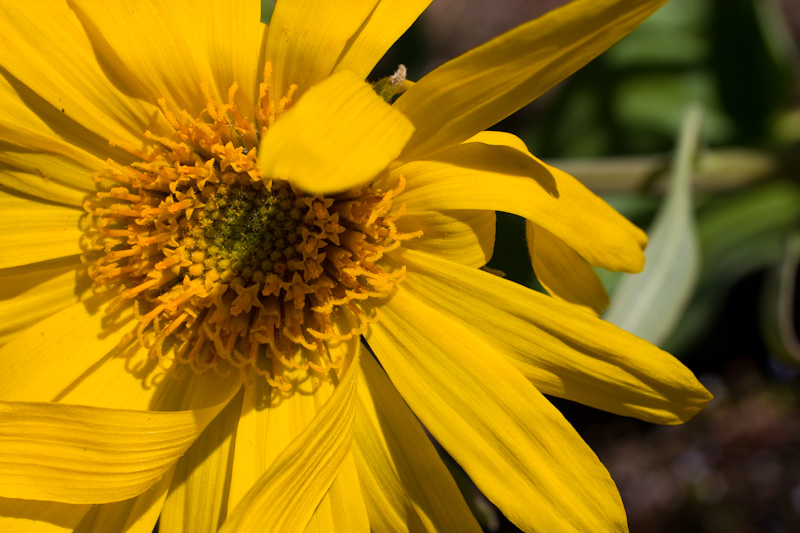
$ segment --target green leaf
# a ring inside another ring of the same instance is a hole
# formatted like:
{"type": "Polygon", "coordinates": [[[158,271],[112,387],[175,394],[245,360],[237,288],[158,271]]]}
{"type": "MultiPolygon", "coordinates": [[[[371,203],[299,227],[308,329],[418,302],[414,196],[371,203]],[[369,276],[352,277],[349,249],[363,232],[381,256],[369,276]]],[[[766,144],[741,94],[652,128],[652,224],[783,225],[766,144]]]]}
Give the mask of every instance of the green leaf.
{"type": "Polygon", "coordinates": [[[612,304],[603,318],[655,344],[660,344],[669,334],[680,318],[694,290],[699,275],[699,249],[692,204],[691,179],[701,137],[702,111],[698,106],[692,106],[686,112],[673,168],[673,173],[666,198],[650,230],[650,243],[646,252],[646,266],[642,273],[624,276],[611,299],[612,304]]]}
{"type": "Polygon", "coordinates": [[[776,355],[786,362],[796,365],[800,365],[800,343],[795,326],[794,305],[795,299],[797,270],[800,263],[800,230],[796,230],[786,239],[781,259],[773,267],[763,291],[761,305],[762,309],[761,318],[762,333],[772,353],[776,355]]]}
{"type": "Polygon", "coordinates": [[[269,24],[272,15],[275,7],[276,0],[261,0],[261,22],[265,24],[269,24]]]}
{"type": "Polygon", "coordinates": [[[699,208],[698,231],[702,253],[700,281],[693,300],[674,332],[662,347],[673,353],[680,353],[708,328],[732,286],[744,276],[774,264],[780,259],[783,245],[787,236],[800,218],[800,186],[789,180],[781,180],[767,183],[729,195],[712,197],[699,208]]]}

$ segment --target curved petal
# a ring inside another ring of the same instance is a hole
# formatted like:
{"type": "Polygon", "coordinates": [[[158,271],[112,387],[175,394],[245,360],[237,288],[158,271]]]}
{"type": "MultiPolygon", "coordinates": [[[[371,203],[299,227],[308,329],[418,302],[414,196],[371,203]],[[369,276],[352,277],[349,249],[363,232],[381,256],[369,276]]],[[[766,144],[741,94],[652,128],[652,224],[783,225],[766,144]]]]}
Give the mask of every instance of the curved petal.
{"type": "Polygon", "coordinates": [[[182,458],[178,461],[170,490],[163,507],[160,524],[163,531],[188,531],[200,533],[217,531],[225,519],[227,493],[230,480],[235,432],[242,401],[243,391],[242,390],[210,424],[182,458]]]}
{"type": "Polygon", "coordinates": [[[522,25],[446,63],[421,79],[395,102],[395,106],[411,120],[416,129],[401,158],[407,161],[422,157],[458,143],[493,125],[530,102],[583,66],[627,34],[663,4],[667,0],[575,0],[535,20],[522,25]]]}
{"type": "Polygon", "coordinates": [[[4,498],[0,498],[0,531],[7,532],[42,533],[72,533],[87,513],[93,508],[89,505],[75,505],[52,502],[4,498]]]}
{"type": "Polygon", "coordinates": [[[270,86],[270,98],[274,103],[286,95],[291,84],[297,84],[299,95],[328,77],[348,44],[376,6],[378,0],[328,0],[321,2],[314,0],[278,1],[271,18],[266,47],[266,60],[272,64],[273,70],[270,86]]]}
{"type": "Polygon", "coordinates": [[[707,404],[711,396],[686,367],[671,355],[607,322],[510,281],[413,251],[403,251],[402,262],[407,266],[407,277],[402,288],[420,298],[424,298],[481,337],[498,350],[541,391],[615,413],[658,423],[675,424],[688,420],[707,404]]]}
{"type": "Polygon", "coordinates": [[[308,396],[298,393],[279,400],[278,417],[300,413],[300,420],[285,419],[281,424],[291,434],[291,426],[303,428],[298,436],[272,461],[269,468],[242,498],[223,526],[221,532],[244,531],[295,531],[304,528],[333,482],[350,449],[355,410],[355,393],[358,370],[358,360],[357,355],[343,373],[332,395],[325,402],[313,394],[308,396]],[[314,413],[310,423],[304,424],[307,415],[303,416],[302,411],[314,413]],[[325,404],[315,405],[320,400],[325,404]]]}
{"type": "Polygon", "coordinates": [[[626,531],[626,517],[616,487],[602,464],[560,413],[499,353],[471,330],[429,306],[421,299],[407,291],[408,279],[381,309],[382,319],[371,326],[366,339],[392,382],[422,423],[467,473],[477,486],[515,525],[527,531],[626,531]]]}
{"type": "Polygon", "coordinates": [[[174,473],[174,469],[170,469],[155,485],[137,497],[113,503],[93,506],[91,510],[73,533],[106,533],[110,532],[129,533],[149,533],[153,532],[174,473]]]}
{"type": "MultiPolygon", "coordinates": [[[[571,176],[542,162],[529,154],[509,145],[495,145],[484,142],[468,142],[439,153],[427,160],[408,163],[391,170],[393,176],[404,176],[408,183],[402,197],[410,215],[430,211],[460,209],[480,209],[508,212],[521,216],[550,231],[592,264],[609,269],[633,272],[640,271],[644,264],[643,248],[646,242],[645,234],[571,176]]],[[[507,134],[501,137],[510,139],[509,144],[516,138],[507,134]]]]}
{"type": "Polygon", "coordinates": [[[413,130],[411,124],[373,91],[370,86],[348,71],[340,71],[306,93],[295,106],[278,119],[269,129],[260,144],[258,162],[265,176],[287,179],[303,190],[316,193],[340,192],[365,183],[384,170],[399,153],[413,130]]]}
{"type": "MultiPolygon", "coordinates": [[[[118,79],[104,68],[112,64],[98,59],[96,51],[74,13],[65,2],[55,2],[44,0],[32,0],[28,2],[3,2],[0,8],[0,46],[3,50],[3,69],[46,101],[52,108],[103,139],[140,144],[142,132],[152,128],[153,115],[156,110],[155,106],[139,101],[133,79],[118,79]]],[[[150,27],[139,39],[150,43],[157,42],[150,27]]],[[[131,15],[127,10],[118,10],[119,14],[131,15]]]]}
{"type": "Polygon", "coordinates": [[[224,408],[224,403],[210,408],[173,412],[133,411],[48,403],[20,402],[0,402],[0,496],[71,503],[104,503],[123,500],[139,495],[157,482],[197,438],[206,426],[224,408]]]}
{"type": "Polygon", "coordinates": [[[373,68],[399,37],[403,34],[428,6],[432,0],[380,0],[354,36],[349,41],[338,61],[334,70],[345,69],[353,71],[361,77],[366,78],[373,68]]]}
{"type": "Polygon", "coordinates": [[[405,214],[398,219],[396,223],[399,231],[411,233],[420,230],[424,233],[421,237],[403,242],[405,247],[429,253],[438,257],[469,266],[480,267],[486,265],[492,257],[495,242],[496,226],[496,215],[494,211],[465,210],[448,211],[428,211],[405,214]]]}
{"type": "Polygon", "coordinates": [[[545,229],[526,220],[526,238],[533,268],[538,280],[551,296],[559,300],[571,303],[597,316],[609,305],[609,297],[601,281],[589,264],[561,240],[545,229]]]}
{"type": "Polygon", "coordinates": [[[5,268],[28,264],[82,253],[80,242],[84,234],[80,224],[86,213],[81,209],[34,201],[28,198],[10,194],[0,190],[0,261],[0,268],[5,268]]]}
{"type": "Polygon", "coordinates": [[[363,380],[358,389],[358,405],[353,444],[353,453],[368,506],[370,521],[373,531],[456,531],[465,533],[481,531],[454,481],[422,427],[371,354],[365,353],[361,360],[363,380]]]}
{"type": "Polygon", "coordinates": [[[13,337],[9,343],[0,348],[0,359],[3,363],[3,370],[0,374],[0,399],[7,401],[52,401],[86,372],[109,354],[118,344],[134,318],[131,305],[110,316],[105,313],[104,308],[110,297],[105,294],[86,299],[48,317],[13,337]]]}
{"type": "Polygon", "coordinates": [[[13,334],[79,301],[85,296],[90,284],[85,267],[76,255],[62,259],[0,270],[0,344],[9,340],[13,334]]]}

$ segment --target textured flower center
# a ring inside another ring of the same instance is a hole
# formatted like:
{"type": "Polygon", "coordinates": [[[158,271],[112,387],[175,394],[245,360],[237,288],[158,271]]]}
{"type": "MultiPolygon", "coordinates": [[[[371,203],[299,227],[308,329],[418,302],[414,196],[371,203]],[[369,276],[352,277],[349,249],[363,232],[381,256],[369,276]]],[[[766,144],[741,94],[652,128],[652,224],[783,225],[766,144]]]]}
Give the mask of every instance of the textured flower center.
{"type": "Polygon", "coordinates": [[[343,341],[360,334],[378,315],[365,312],[359,304],[370,297],[386,297],[405,274],[402,270],[389,271],[378,265],[382,255],[413,235],[398,233],[393,222],[400,212],[391,206],[401,188],[383,191],[370,185],[331,196],[309,194],[276,177],[263,177],[255,161],[259,139],[282,112],[291,106],[291,95],[271,108],[265,81],[253,117],[245,118],[234,103],[235,86],[231,88],[226,106],[210,101],[198,118],[184,112],[176,117],[161,100],[162,111],[174,130],[168,138],[145,132],[149,147],[143,150],[122,146],[139,159],[126,167],[110,161],[111,169],[95,177],[102,190],[84,206],[89,213],[91,249],[86,255],[96,290],[118,290],[112,309],[132,301],[138,321],[133,333],[153,358],[158,358],[174,371],[188,367],[199,373],[212,369],[224,374],[237,367],[247,375],[257,374],[284,391],[293,386],[287,376],[301,370],[324,372],[344,363],[328,349],[329,343],[343,341]]]}

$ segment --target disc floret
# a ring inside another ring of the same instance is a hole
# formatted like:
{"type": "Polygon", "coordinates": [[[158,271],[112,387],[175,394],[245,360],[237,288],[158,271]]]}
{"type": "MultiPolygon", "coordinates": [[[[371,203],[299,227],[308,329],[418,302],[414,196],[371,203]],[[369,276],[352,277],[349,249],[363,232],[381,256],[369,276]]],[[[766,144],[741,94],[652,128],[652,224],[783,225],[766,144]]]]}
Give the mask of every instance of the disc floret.
{"type": "Polygon", "coordinates": [[[371,185],[329,196],[309,194],[276,177],[263,177],[255,161],[259,139],[279,114],[291,106],[291,95],[271,108],[265,82],[252,120],[244,117],[234,102],[235,86],[230,90],[228,105],[221,106],[211,100],[198,119],[183,111],[178,118],[161,102],[164,114],[174,130],[169,138],[146,133],[147,149],[124,148],[139,159],[126,167],[109,160],[110,168],[96,177],[99,184],[115,183],[85,203],[91,230],[91,250],[86,255],[96,290],[117,290],[112,307],[133,303],[137,321],[133,334],[152,356],[174,371],[188,367],[199,373],[212,369],[224,375],[235,367],[248,375],[261,375],[272,385],[286,391],[293,385],[286,376],[300,370],[324,372],[344,362],[330,354],[327,345],[359,335],[378,314],[363,312],[360,302],[372,297],[386,297],[405,275],[402,269],[391,270],[381,265],[381,256],[415,235],[398,233],[394,223],[400,211],[392,206],[402,187],[382,191],[371,185]]]}

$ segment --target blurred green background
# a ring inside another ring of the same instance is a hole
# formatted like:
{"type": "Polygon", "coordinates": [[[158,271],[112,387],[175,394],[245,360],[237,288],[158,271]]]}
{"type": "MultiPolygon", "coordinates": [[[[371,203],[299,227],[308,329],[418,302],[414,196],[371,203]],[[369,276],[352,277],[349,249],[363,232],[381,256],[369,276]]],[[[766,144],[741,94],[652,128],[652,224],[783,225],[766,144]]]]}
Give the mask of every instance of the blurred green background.
{"type": "MultiPolygon", "coordinates": [[[[574,76],[494,128],[519,134],[533,153],[576,176],[650,234],[646,272],[635,276],[600,273],[613,299],[605,318],[672,352],[692,369],[717,397],[707,410],[682,427],[659,427],[599,412],[560,400],[553,400],[590,444],[616,480],[628,512],[631,532],[800,532],[800,344],[798,340],[798,258],[800,254],[800,54],[800,0],[672,0],[639,29],[574,76]]],[[[566,0],[436,0],[372,73],[372,82],[390,74],[402,63],[413,81],[447,60],[561,4],[566,0]]],[[[526,251],[523,220],[499,215],[496,253],[490,265],[521,284],[538,287],[526,251]]],[[[487,531],[516,531],[482,496],[450,461],[464,492],[487,531]]]]}
{"type": "MultiPolygon", "coordinates": [[[[685,426],[660,427],[606,414],[560,400],[553,400],[591,445],[617,482],[628,512],[631,532],[800,532],[800,347],[797,340],[797,259],[800,254],[800,63],[800,0],[672,0],[638,30],[561,85],[494,128],[522,136],[532,152],[576,176],[651,234],[647,269],[638,280],[601,273],[613,300],[606,318],[671,351],[692,369],[717,397],[709,408],[685,426]]],[[[513,0],[436,0],[375,70],[374,80],[391,73],[399,63],[407,65],[410,79],[417,79],[443,62],[564,2],[513,0]]],[[[511,216],[501,216],[493,266],[522,284],[537,286],[526,252],[523,221],[511,216]]],[[[516,530],[462,478],[462,487],[489,531],[516,530]]]]}

